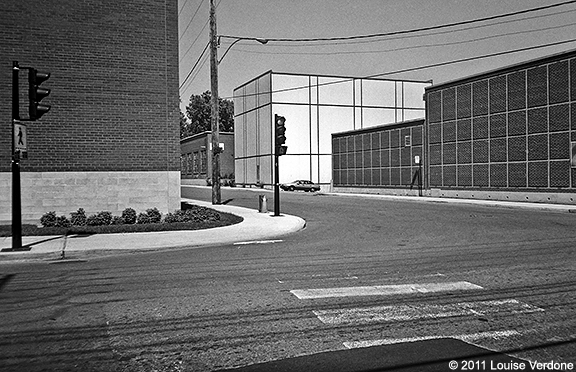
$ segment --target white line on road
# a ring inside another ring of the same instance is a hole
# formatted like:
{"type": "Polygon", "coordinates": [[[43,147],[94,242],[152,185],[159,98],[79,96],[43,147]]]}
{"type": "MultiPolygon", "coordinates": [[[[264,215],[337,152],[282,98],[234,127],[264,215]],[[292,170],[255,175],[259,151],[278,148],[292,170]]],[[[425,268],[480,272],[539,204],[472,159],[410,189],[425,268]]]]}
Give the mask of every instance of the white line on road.
{"type": "Polygon", "coordinates": [[[469,302],[464,302],[444,305],[434,304],[424,304],[383,306],[359,308],[328,310],[313,310],[314,314],[324,323],[333,325],[404,321],[423,319],[431,319],[466,316],[491,315],[500,313],[511,314],[529,313],[534,312],[545,311],[543,309],[524,303],[514,299],[506,299],[504,300],[496,300],[469,302]]]}
{"type": "Polygon", "coordinates": [[[377,295],[381,296],[402,294],[419,293],[428,293],[458,290],[474,290],[483,289],[482,287],[465,281],[459,282],[434,283],[412,284],[392,285],[370,286],[330,288],[292,290],[290,292],[300,299],[311,299],[337,297],[360,296],[373,296],[377,295]]]}
{"type": "Polygon", "coordinates": [[[233,244],[236,245],[242,245],[259,244],[269,244],[274,243],[283,242],[283,240],[258,240],[260,241],[255,241],[237,242],[233,244]]]}
{"type": "Polygon", "coordinates": [[[477,342],[481,340],[506,338],[514,336],[519,336],[520,332],[513,330],[509,330],[505,331],[496,331],[482,332],[470,334],[450,335],[426,336],[422,337],[402,338],[391,338],[375,340],[344,342],[343,345],[349,349],[391,344],[411,342],[445,338],[452,338],[461,340],[470,343],[477,342]]]}

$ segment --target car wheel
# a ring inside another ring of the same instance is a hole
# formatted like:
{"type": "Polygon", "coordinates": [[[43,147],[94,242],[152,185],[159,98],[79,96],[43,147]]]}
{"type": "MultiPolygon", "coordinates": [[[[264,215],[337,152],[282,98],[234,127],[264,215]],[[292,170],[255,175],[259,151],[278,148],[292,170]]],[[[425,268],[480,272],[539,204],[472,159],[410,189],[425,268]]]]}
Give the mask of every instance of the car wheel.
{"type": "Polygon", "coordinates": [[[295,191],[295,189],[292,185],[291,188],[290,186],[288,190],[291,191],[295,191]]]}

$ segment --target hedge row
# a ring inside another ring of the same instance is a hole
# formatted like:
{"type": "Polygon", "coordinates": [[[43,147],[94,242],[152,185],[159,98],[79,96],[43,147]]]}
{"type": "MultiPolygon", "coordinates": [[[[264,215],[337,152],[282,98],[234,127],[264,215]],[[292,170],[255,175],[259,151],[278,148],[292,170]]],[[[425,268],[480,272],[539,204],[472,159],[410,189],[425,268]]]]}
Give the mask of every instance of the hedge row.
{"type": "Polygon", "coordinates": [[[169,223],[192,222],[199,222],[218,221],[221,215],[212,209],[198,206],[192,209],[178,210],[163,217],[161,212],[156,208],[148,209],[144,212],[138,214],[133,208],[127,208],[122,212],[121,216],[116,216],[108,211],[104,211],[88,216],[83,208],[79,208],[76,212],[70,212],[70,219],[63,215],[58,217],[55,211],[51,211],[43,215],[40,220],[43,227],[59,227],[82,226],[98,226],[132,224],[169,223]]]}

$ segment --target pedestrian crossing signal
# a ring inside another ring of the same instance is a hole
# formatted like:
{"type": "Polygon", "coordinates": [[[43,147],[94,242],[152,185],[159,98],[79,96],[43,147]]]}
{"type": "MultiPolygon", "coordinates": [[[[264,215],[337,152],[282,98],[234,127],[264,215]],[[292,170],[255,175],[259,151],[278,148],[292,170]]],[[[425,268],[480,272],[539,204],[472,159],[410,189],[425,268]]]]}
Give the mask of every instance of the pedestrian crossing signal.
{"type": "Polygon", "coordinates": [[[29,68],[29,112],[30,120],[36,120],[49,111],[51,107],[50,105],[45,105],[40,103],[41,100],[50,94],[50,89],[42,88],[40,86],[43,82],[49,79],[51,73],[40,72],[33,68],[29,68]]]}

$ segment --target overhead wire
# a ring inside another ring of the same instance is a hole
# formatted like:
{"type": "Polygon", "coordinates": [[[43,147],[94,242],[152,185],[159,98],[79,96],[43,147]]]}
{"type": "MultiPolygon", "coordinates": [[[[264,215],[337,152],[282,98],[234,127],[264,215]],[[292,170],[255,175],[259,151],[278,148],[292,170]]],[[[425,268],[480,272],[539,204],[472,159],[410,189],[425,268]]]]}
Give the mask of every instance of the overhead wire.
{"type": "Polygon", "coordinates": [[[463,21],[440,25],[431,26],[413,29],[380,33],[361,35],[338,37],[314,38],[277,38],[251,37],[227,35],[219,35],[223,38],[250,40],[264,39],[270,42],[307,42],[330,41],[352,40],[372,38],[399,35],[433,30],[481,22],[534,12],[566,5],[576,3],[576,0],[570,0],[559,3],[507,13],[486,17],[463,21]]]}
{"type": "MultiPolygon", "coordinates": [[[[359,79],[370,79],[403,73],[444,66],[459,63],[505,55],[533,50],[576,42],[576,38],[562,41],[521,48],[505,51],[464,58],[450,61],[441,62],[415,67],[381,73],[369,75],[363,77],[351,78],[344,78],[330,82],[322,83],[315,85],[318,87],[339,84],[353,81],[359,79]]],[[[238,95],[231,97],[222,97],[225,99],[230,99],[256,96],[265,94],[280,93],[305,89],[309,89],[309,85],[300,86],[250,94],[238,95]]]]}
{"type": "Polygon", "coordinates": [[[196,10],[190,19],[185,29],[182,34],[181,36],[180,34],[179,40],[179,42],[186,33],[191,24],[205,0],[201,0],[196,10]]]}

